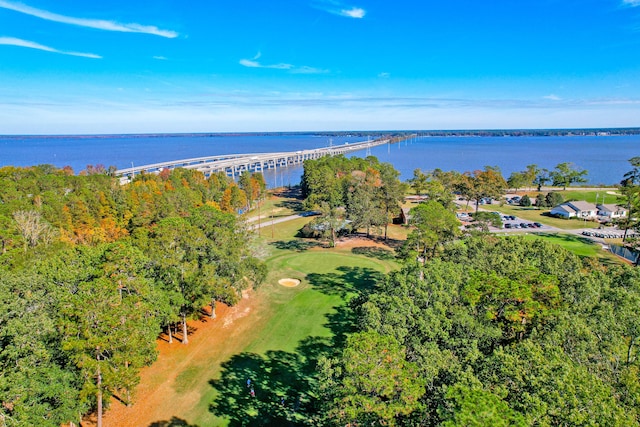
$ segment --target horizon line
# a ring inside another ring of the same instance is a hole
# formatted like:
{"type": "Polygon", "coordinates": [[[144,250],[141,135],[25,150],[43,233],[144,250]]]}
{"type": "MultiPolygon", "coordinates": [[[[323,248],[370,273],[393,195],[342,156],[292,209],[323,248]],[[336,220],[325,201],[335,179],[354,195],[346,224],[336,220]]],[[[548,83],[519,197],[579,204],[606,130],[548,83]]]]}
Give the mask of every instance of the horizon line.
{"type": "Polygon", "coordinates": [[[164,132],[116,133],[48,134],[0,134],[0,138],[61,138],[65,137],[80,138],[119,137],[143,137],[166,136],[194,136],[198,137],[215,136],[265,135],[290,134],[303,134],[312,135],[358,133],[365,134],[398,133],[453,133],[457,132],[466,133],[497,132],[571,132],[575,131],[592,132],[623,131],[640,133],[640,126],[634,127],[596,127],[574,128],[490,128],[444,129],[392,129],[370,130],[308,130],[286,131],[236,131],[214,132],[164,132]]]}

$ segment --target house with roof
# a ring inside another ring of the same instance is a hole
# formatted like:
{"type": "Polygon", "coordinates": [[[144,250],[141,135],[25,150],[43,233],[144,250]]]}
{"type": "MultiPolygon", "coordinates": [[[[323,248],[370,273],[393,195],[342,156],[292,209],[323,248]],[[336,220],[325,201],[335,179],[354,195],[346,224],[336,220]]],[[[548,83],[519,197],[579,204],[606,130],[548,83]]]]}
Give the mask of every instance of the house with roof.
{"type": "Polygon", "coordinates": [[[623,218],[627,218],[627,210],[623,207],[613,204],[598,204],[597,207],[598,211],[598,215],[605,220],[609,220],[623,218]]]}
{"type": "Polygon", "coordinates": [[[563,203],[551,209],[550,214],[567,219],[572,218],[576,218],[588,220],[595,220],[598,215],[598,209],[595,204],[593,204],[583,201],[572,201],[563,203]]]}

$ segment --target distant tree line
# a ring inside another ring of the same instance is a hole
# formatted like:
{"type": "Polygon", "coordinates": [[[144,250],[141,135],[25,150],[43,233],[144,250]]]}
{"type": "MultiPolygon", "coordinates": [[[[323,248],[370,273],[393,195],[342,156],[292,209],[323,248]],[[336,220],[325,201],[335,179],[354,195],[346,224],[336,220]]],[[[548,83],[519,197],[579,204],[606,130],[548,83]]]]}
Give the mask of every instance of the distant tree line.
{"type": "Polygon", "coordinates": [[[43,165],[27,168],[5,167],[0,169],[0,310],[0,425],[13,426],[29,425],[54,426],[76,422],[88,411],[97,411],[100,425],[103,407],[113,395],[129,405],[142,368],[156,359],[156,339],[163,330],[171,343],[177,333],[183,343],[188,343],[187,319],[203,315],[203,307],[211,305],[208,315],[215,317],[215,302],[235,303],[244,289],[261,284],[267,274],[265,264],[256,257],[254,241],[235,212],[260,201],[266,187],[260,174],[242,175],[238,185],[223,174],[214,174],[207,180],[200,172],[183,169],[136,176],[133,182],[123,186],[102,167],[91,167],[78,177],[70,170],[43,165]]]}

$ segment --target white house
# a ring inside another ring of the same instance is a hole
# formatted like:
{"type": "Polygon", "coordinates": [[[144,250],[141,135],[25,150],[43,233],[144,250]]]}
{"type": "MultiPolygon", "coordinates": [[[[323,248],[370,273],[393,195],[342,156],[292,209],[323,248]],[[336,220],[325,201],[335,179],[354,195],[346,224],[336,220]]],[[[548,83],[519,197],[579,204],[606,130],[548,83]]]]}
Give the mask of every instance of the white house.
{"type": "Polygon", "coordinates": [[[627,210],[623,207],[612,204],[597,204],[598,211],[598,215],[605,218],[605,219],[609,219],[626,218],[627,214],[627,210]]]}
{"type": "Polygon", "coordinates": [[[570,202],[566,202],[551,209],[550,214],[568,219],[574,217],[581,219],[588,219],[586,220],[596,219],[598,214],[598,208],[593,204],[582,201],[574,201],[570,202]]]}

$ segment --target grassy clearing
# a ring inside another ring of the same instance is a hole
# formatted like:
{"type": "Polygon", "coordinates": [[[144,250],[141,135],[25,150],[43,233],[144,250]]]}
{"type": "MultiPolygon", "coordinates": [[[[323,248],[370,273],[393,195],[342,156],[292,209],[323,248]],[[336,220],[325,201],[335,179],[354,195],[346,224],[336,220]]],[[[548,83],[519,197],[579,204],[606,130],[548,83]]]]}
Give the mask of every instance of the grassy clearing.
{"type": "Polygon", "coordinates": [[[247,218],[253,218],[258,216],[259,213],[262,216],[278,218],[295,214],[304,211],[302,201],[296,198],[297,194],[296,190],[289,190],[284,189],[279,193],[269,193],[265,200],[262,201],[259,208],[256,207],[246,214],[247,218]]]}
{"type": "MultiPolygon", "coordinates": [[[[395,261],[380,256],[377,252],[355,251],[350,248],[319,249],[311,242],[293,237],[309,217],[274,225],[274,238],[265,238],[274,248],[267,262],[270,272],[265,284],[257,293],[256,298],[263,298],[260,324],[245,335],[247,344],[241,351],[219,365],[203,366],[199,374],[212,378],[208,390],[201,390],[201,399],[188,418],[190,422],[200,425],[250,425],[257,422],[273,425],[283,425],[305,415],[305,409],[314,395],[317,358],[323,354],[330,355],[337,341],[353,328],[351,314],[347,307],[348,301],[361,292],[367,292],[391,270],[397,267],[395,261]],[[302,284],[292,288],[283,287],[277,283],[280,278],[300,279],[302,284]],[[252,378],[255,385],[256,397],[251,398],[245,384],[246,378],[252,378]],[[282,405],[277,405],[282,397],[287,397],[287,408],[298,405],[298,412],[284,411],[282,405]]],[[[191,376],[197,374],[190,371],[184,375],[191,376]]]]}
{"type": "Polygon", "coordinates": [[[616,194],[608,194],[611,193],[617,193],[617,188],[603,188],[602,190],[594,191],[578,191],[574,190],[558,191],[563,197],[564,200],[579,200],[586,201],[590,203],[602,203],[604,198],[604,202],[608,204],[616,202],[617,198],[616,194]]]}
{"type": "Polygon", "coordinates": [[[526,239],[543,239],[559,245],[581,257],[596,257],[602,264],[622,263],[622,261],[617,257],[604,249],[598,244],[586,238],[570,234],[558,233],[537,233],[524,235],[526,239]]]}

